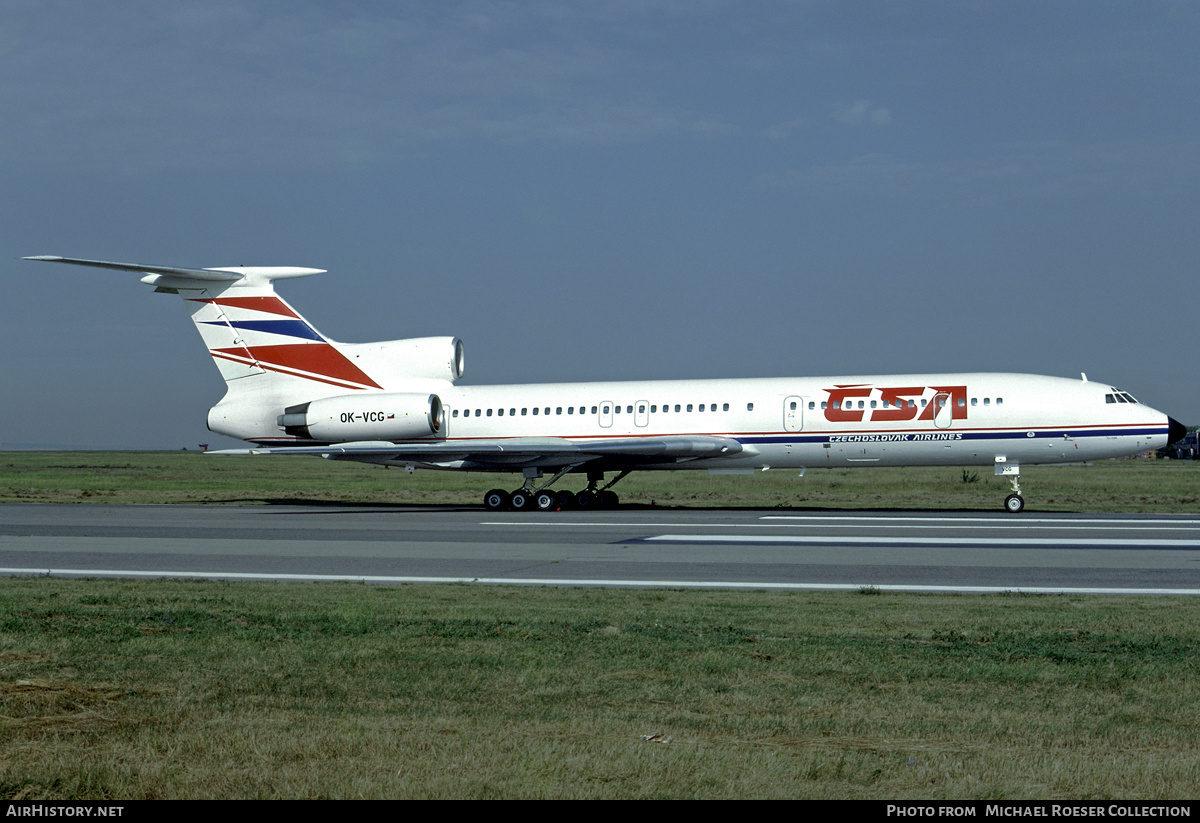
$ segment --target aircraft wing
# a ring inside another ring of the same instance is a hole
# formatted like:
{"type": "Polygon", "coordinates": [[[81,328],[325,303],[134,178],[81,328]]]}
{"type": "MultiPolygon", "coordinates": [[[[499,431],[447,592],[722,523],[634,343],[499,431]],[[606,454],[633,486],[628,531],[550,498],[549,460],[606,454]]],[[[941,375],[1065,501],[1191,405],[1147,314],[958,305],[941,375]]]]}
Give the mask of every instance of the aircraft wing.
{"type": "Polygon", "coordinates": [[[580,440],[536,437],[396,443],[381,441],[339,443],[322,446],[280,446],[214,451],[209,454],[310,454],[336,459],[378,463],[406,463],[472,468],[516,471],[526,467],[555,469],[598,462],[610,467],[635,467],[648,464],[681,463],[693,460],[737,455],[743,451],[742,444],[730,437],[707,435],[673,435],[653,437],[626,437],[580,440]]]}

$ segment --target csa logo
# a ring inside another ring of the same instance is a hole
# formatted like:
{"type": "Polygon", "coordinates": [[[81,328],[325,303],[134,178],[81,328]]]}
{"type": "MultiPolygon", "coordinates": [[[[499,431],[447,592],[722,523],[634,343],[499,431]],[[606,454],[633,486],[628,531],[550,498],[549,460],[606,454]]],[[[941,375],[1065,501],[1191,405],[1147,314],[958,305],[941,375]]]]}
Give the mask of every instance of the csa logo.
{"type": "Polygon", "coordinates": [[[829,397],[824,413],[829,422],[861,422],[869,411],[869,422],[907,421],[916,419],[932,421],[941,409],[948,405],[953,419],[967,419],[966,386],[906,387],[886,388],[861,384],[839,385],[827,390],[829,397]],[[853,408],[857,399],[878,401],[880,408],[853,408]],[[921,400],[926,400],[925,406],[921,408],[921,400]]]}

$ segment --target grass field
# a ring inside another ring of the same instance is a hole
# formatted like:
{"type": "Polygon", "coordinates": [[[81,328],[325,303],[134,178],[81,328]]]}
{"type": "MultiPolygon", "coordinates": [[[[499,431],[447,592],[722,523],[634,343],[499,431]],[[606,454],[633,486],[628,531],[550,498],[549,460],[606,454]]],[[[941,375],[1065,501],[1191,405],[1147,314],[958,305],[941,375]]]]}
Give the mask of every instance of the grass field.
{"type": "MultiPolygon", "coordinates": [[[[485,491],[491,487],[517,488],[520,476],[419,471],[411,475],[401,470],[307,457],[222,456],[182,451],[172,452],[0,452],[0,502],[204,503],[337,502],[426,505],[437,504],[480,506],[485,491]]],[[[747,476],[711,476],[704,472],[635,472],[616,486],[624,504],[668,506],[999,510],[1009,487],[1007,480],[993,476],[988,469],[927,468],[813,469],[800,478],[795,470],[762,472],[747,476]]],[[[1200,511],[1200,461],[1121,460],[1082,465],[1025,467],[1022,471],[1022,487],[1028,511],[1190,512],[1200,511]]],[[[556,487],[581,488],[585,481],[574,476],[556,487]]]]}
{"type": "MultiPolygon", "coordinates": [[[[563,798],[1174,799],[1200,796],[1200,598],[896,595],[866,589],[852,594],[85,580],[0,578],[0,798],[27,800],[174,798],[563,798]]],[[[189,453],[44,453],[0,453],[0,501],[181,503],[337,501],[394,505],[476,505],[495,477],[395,471],[315,459],[230,458],[189,453]]],[[[696,473],[634,475],[619,488],[632,505],[998,510],[1007,485],[989,475],[952,469],[878,469],[717,477],[696,473]]],[[[1116,461],[1087,466],[1035,467],[1022,473],[1030,510],[1196,512],[1200,465],[1157,461],[1116,461]]]]}
{"type": "Polygon", "coordinates": [[[745,593],[439,586],[296,585],[12,579],[0,581],[0,796],[10,799],[408,797],[441,798],[736,798],[1015,799],[1186,798],[1200,796],[1200,599],[897,595],[875,593],[745,593]]]}

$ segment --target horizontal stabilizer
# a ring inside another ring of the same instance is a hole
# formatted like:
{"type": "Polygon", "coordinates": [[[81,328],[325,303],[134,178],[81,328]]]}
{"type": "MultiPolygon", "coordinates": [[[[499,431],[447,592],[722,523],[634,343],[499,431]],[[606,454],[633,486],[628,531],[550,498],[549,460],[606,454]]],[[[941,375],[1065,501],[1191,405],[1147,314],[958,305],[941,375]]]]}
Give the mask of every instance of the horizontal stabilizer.
{"type": "Polygon", "coordinates": [[[161,274],[194,279],[225,282],[241,279],[241,275],[222,271],[122,263],[70,258],[49,255],[26,257],[22,259],[64,263],[148,274],[161,274]]]}
{"type": "Polygon", "coordinates": [[[293,267],[235,267],[198,269],[114,262],[45,255],[21,258],[29,260],[64,263],[99,268],[214,282],[230,282],[248,278],[260,278],[266,281],[307,276],[325,272],[321,269],[293,267]]]}

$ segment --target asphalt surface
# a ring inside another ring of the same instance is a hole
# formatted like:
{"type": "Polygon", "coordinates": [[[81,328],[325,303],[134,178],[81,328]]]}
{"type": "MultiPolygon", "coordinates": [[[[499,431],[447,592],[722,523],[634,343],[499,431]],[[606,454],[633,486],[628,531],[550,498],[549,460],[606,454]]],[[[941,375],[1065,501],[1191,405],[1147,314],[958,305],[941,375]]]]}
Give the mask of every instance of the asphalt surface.
{"type": "Polygon", "coordinates": [[[602,512],[490,513],[476,508],[359,506],[147,506],[0,504],[0,575],[44,574],[137,577],[193,576],[230,579],[349,579],[380,583],[454,581],[556,585],[691,586],[770,588],[876,588],[892,590],[1054,591],[1200,594],[1200,517],[1174,515],[1065,515],[984,513],[806,512],[765,510],[623,509],[602,512]]]}

